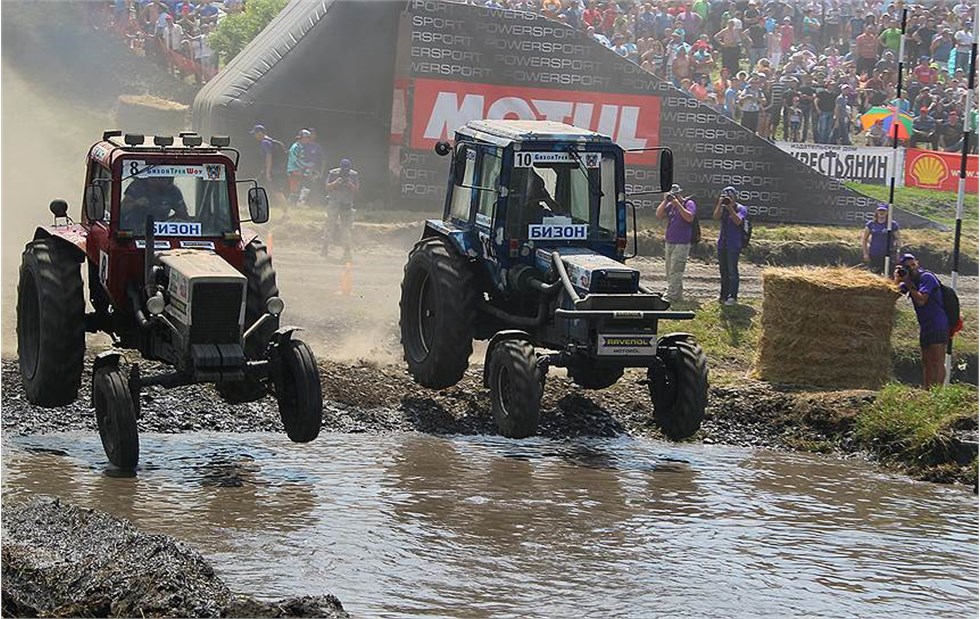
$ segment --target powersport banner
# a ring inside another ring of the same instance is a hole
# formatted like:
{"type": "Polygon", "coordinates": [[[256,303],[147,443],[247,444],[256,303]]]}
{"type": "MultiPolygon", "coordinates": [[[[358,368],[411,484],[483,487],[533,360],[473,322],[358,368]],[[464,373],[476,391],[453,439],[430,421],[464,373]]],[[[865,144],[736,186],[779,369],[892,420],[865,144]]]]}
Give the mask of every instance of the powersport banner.
{"type": "MultiPolygon", "coordinates": [[[[571,28],[528,12],[426,0],[411,0],[402,17],[396,61],[389,164],[402,202],[423,201],[441,207],[445,196],[449,161],[432,152],[434,141],[453,137],[454,130],[469,120],[483,118],[546,119],[561,121],[608,134],[626,148],[663,145],[671,147],[675,155],[675,180],[702,205],[714,204],[721,189],[731,184],[739,190],[739,198],[755,220],[828,224],[861,224],[875,210],[875,200],[845,188],[839,179],[825,176],[707,106],[571,28]]],[[[630,155],[626,179],[629,191],[655,190],[659,185],[654,155],[630,155]]],[[[656,195],[636,199],[639,208],[653,208],[660,198],[656,195]]],[[[903,225],[924,225],[928,220],[903,215],[903,225]]]]}
{"type": "Polygon", "coordinates": [[[806,143],[776,142],[778,147],[822,174],[843,181],[854,181],[869,184],[886,185],[892,172],[892,161],[897,157],[898,161],[896,169],[898,186],[901,186],[904,168],[904,149],[893,149],[889,147],[864,147],[806,143]]]}
{"type": "MultiPolygon", "coordinates": [[[[906,155],[905,176],[906,186],[954,192],[958,191],[958,186],[962,153],[951,153],[909,148],[906,155]]],[[[968,155],[965,192],[978,194],[978,155],[968,155]]]]}

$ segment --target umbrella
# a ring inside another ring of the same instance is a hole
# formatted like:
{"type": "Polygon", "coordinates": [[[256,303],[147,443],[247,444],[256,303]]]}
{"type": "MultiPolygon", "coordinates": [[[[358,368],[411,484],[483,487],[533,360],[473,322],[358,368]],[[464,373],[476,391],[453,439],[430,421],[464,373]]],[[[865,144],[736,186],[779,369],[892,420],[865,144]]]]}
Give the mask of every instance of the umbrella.
{"type": "MultiPolygon", "coordinates": [[[[892,125],[894,118],[895,108],[891,106],[878,106],[870,109],[860,117],[862,125],[866,130],[881,119],[885,135],[893,138],[892,125]]],[[[899,113],[898,118],[898,139],[909,139],[913,132],[913,119],[909,114],[899,113]]]]}

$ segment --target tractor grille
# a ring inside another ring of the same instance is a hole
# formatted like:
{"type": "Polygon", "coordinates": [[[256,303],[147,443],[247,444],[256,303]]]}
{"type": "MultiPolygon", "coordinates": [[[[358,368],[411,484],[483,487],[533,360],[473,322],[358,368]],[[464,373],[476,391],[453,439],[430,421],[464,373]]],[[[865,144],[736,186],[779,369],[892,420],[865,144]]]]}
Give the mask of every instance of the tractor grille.
{"type": "Polygon", "coordinates": [[[243,288],[241,284],[231,283],[202,283],[194,285],[192,296],[192,312],[190,340],[194,344],[217,344],[238,343],[241,338],[241,329],[239,322],[242,303],[243,288]]]}
{"type": "Polygon", "coordinates": [[[592,280],[591,292],[597,293],[616,294],[626,294],[635,293],[637,289],[637,279],[632,272],[624,271],[617,271],[609,272],[600,270],[593,273],[592,280]]]}

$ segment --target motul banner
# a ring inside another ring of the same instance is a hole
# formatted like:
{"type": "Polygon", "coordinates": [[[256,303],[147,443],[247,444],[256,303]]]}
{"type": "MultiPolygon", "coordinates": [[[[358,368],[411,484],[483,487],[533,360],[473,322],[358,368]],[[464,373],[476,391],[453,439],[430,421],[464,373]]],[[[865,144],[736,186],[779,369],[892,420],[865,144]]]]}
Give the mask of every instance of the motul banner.
{"type": "MultiPolygon", "coordinates": [[[[400,201],[425,201],[437,208],[444,203],[449,162],[431,151],[436,140],[453,138],[455,130],[468,121],[481,118],[552,119],[607,134],[625,148],[668,146],[674,151],[674,180],[700,204],[709,209],[725,186],[736,186],[739,200],[757,221],[863,225],[878,202],[846,188],[840,179],[823,175],[706,105],[570,27],[530,12],[432,0],[411,0],[401,20],[392,88],[394,92],[389,163],[400,201]]],[[[628,155],[626,176],[628,194],[659,190],[659,173],[656,153],[628,155]]],[[[653,208],[660,202],[659,194],[635,198],[638,208],[653,208]]],[[[903,225],[922,225],[923,218],[902,214],[903,225]]],[[[853,164],[869,171],[876,165],[863,162],[853,164]]]]}
{"type": "MultiPolygon", "coordinates": [[[[905,171],[905,182],[906,186],[954,192],[958,190],[959,177],[961,164],[961,154],[910,148],[906,152],[905,171]]],[[[968,155],[965,191],[969,193],[978,193],[978,155],[968,155]]]]}
{"type": "Polygon", "coordinates": [[[778,147],[822,174],[836,179],[871,184],[886,185],[893,171],[892,160],[897,157],[898,163],[894,170],[899,177],[897,181],[900,187],[904,169],[903,160],[904,150],[887,147],[867,147],[787,142],[775,142],[778,147]]]}

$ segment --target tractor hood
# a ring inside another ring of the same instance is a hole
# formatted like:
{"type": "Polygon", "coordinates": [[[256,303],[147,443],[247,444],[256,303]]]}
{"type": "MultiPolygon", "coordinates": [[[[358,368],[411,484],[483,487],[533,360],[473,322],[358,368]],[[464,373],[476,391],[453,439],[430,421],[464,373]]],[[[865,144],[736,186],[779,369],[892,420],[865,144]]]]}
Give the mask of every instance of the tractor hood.
{"type": "Polygon", "coordinates": [[[538,249],[536,253],[536,265],[539,270],[546,272],[552,269],[551,253],[555,251],[559,252],[573,286],[581,293],[631,294],[638,292],[640,276],[639,271],[589,249],[576,247],[563,247],[559,248],[538,249]]]}

